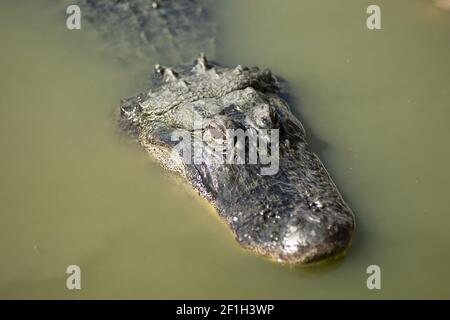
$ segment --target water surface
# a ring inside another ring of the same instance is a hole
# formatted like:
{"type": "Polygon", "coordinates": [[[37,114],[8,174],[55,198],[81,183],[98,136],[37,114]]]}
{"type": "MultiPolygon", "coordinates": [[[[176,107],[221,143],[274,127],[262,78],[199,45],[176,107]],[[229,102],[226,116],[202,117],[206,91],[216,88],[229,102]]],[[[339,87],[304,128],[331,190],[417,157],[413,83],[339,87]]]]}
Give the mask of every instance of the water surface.
{"type": "Polygon", "coordinates": [[[434,7],[430,1],[411,0],[377,1],[382,9],[382,30],[370,31],[365,27],[366,9],[371,2],[358,0],[334,1],[215,1],[211,12],[219,24],[217,60],[229,65],[242,64],[269,67],[288,82],[294,111],[304,123],[313,146],[356,214],[357,228],[354,244],[346,258],[332,265],[304,269],[283,267],[242,250],[208,204],[150,160],[136,144],[123,137],[116,127],[114,112],[121,98],[133,94],[146,85],[151,67],[159,58],[150,56],[144,61],[123,61],[92,28],[84,25],[81,31],[69,31],[65,28],[64,7],[49,1],[4,1],[0,5],[0,71],[0,298],[211,298],[450,298],[450,211],[447,203],[450,180],[450,105],[450,14],[434,7]],[[82,290],[68,291],[65,286],[65,268],[72,264],[80,265],[82,272],[82,290]],[[366,267],[373,264],[380,265],[382,272],[382,290],[369,291],[366,286],[366,267]]]}

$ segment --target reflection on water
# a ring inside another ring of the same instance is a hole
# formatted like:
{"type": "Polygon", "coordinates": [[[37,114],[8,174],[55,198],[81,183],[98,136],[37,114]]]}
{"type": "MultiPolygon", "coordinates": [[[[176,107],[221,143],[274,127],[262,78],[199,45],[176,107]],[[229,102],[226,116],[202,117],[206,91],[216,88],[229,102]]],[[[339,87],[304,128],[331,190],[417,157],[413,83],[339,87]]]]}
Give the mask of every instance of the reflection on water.
{"type": "Polygon", "coordinates": [[[450,177],[449,116],[450,45],[449,38],[450,16],[426,1],[378,1],[382,11],[382,31],[368,31],[365,27],[365,10],[370,2],[355,0],[322,2],[286,0],[274,6],[272,1],[229,1],[216,4],[215,11],[220,27],[216,60],[232,65],[241,64],[269,67],[287,81],[292,97],[291,105],[308,130],[313,145],[356,214],[357,231],[353,246],[346,258],[333,264],[303,269],[282,267],[243,251],[235,242],[226,226],[217,219],[212,208],[181,183],[148,159],[135,143],[124,138],[115,126],[114,111],[120,98],[132,94],[145,85],[151,65],[158,62],[158,57],[147,57],[146,61],[120,62],[93,30],[67,31],[62,16],[63,8],[49,6],[47,1],[7,1],[0,3],[1,41],[0,147],[2,156],[0,160],[0,298],[389,298],[450,297],[448,272],[450,236],[447,232],[450,218],[446,202],[450,177]],[[65,268],[71,264],[80,265],[82,272],[82,291],[70,291],[65,288],[65,268]],[[372,264],[380,265],[382,272],[382,290],[374,292],[366,288],[366,267],[372,264]]]}

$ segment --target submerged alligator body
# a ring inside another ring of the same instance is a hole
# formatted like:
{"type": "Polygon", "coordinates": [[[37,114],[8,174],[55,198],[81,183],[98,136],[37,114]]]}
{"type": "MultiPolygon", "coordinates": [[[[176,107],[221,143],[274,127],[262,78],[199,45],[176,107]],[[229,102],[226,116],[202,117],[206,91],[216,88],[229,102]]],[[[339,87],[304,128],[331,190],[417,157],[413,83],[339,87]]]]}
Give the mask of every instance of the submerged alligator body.
{"type": "Polygon", "coordinates": [[[101,35],[108,39],[113,46],[111,49],[123,59],[127,60],[137,57],[145,59],[150,58],[156,58],[159,63],[175,64],[188,61],[200,51],[213,56],[215,52],[215,42],[216,26],[210,18],[206,9],[207,0],[77,0],[76,3],[81,7],[82,19],[100,31],[101,35]]]}
{"type": "Polygon", "coordinates": [[[280,98],[277,80],[270,72],[246,67],[226,68],[209,62],[201,54],[193,65],[167,69],[157,64],[152,88],[138,95],[123,100],[121,107],[122,124],[136,134],[141,145],[164,167],[181,175],[203,196],[214,205],[220,216],[229,226],[242,246],[282,263],[293,264],[307,264],[341,255],[349,247],[354,229],[353,213],[344,201],[318,157],[309,149],[301,123],[291,112],[285,101],[280,98]],[[256,135],[265,130],[277,130],[278,140],[268,142],[273,153],[278,152],[277,170],[262,175],[262,171],[268,166],[259,162],[249,163],[249,157],[244,155],[243,161],[224,161],[215,150],[224,141],[232,141],[232,159],[235,160],[242,150],[248,150],[253,140],[248,137],[243,140],[229,134],[238,130],[256,135]],[[195,146],[201,144],[201,162],[185,156],[186,148],[180,148],[180,140],[195,146]]]}
{"type": "Polygon", "coordinates": [[[164,167],[179,174],[215,207],[221,218],[227,223],[242,246],[282,263],[293,264],[307,264],[338,256],[345,252],[350,244],[354,229],[354,217],[318,157],[309,150],[302,125],[279,95],[277,80],[270,72],[246,67],[226,68],[210,62],[202,55],[191,65],[181,65],[197,52],[204,51],[214,56],[215,26],[209,19],[202,0],[78,0],[84,16],[119,46],[127,48],[130,56],[142,54],[157,62],[178,66],[173,69],[157,65],[151,88],[134,97],[124,99],[121,105],[121,124],[136,135],[141,145],[164,167]],[[253,163],[251,154],[241,156],[240,161],[221,161],[223,154],[215,152],[220,141],[231,141],[232,160],[254,145],[267,144],[269,159],[275,160],[275,170],[262,174],[268,166],[259,148],[253,163]],[[186,151],[179,148],[184,139],[189,140],[189,146],[201,146],[201,162],[186,156],[186,151]],[[231,135],[234,129],[240,129],[249,136],[242,141],[231,135]],[[270,137],[261,133],[272,129],[270,137]],[[174,140],[174,133],[184,138],[174,140]]]}

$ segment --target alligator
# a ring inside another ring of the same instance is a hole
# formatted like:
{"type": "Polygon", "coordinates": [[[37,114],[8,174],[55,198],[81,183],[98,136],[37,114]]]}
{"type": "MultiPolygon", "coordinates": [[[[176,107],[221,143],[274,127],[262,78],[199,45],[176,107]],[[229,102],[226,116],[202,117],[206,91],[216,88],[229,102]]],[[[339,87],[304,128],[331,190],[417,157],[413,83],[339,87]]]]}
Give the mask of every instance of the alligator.
{"type": "MultiPolygon", "coordinates": [[[[257,67],[238,66],[230,68],[209,60],[201,53],[192,63],[176,62],[171,68],[156,64],[150,86],[138,94],[121,100],[119,122],[122,128],[133,134],[148,153],[165,168],[180,176],[214,206],[219,216],[228,226],[243,247],[283,264],[294,265],[308,265],[340,257],[346,252],[351,243],[355,227],[354,215],[342,197],[319,158],[310,150],[302,124],[292,113],[288,104],[282,97],[279,80],[268,70],[261,70],[257,67]],[[256,153],[246,152],[256,146],[256,153]],[[268,163],[267,159],[272,159],[275,163],[268,163]]],[[[198,41],[196,30],[205,22],[200,18],[186,22],[195,24],[195,29],[181,30],[171,17],[179,17],[181,7],[187,15],[204,11],[194,10],[197,1],[184,0],[159,2],[139,0],[120,1],[98,1],[80,0],[90,5],[91,9],[101,8],[94,16],[100,16],[107,26],[115,25],[117,21],[127,20],[113,29],[124,28],[119,34],[133,33],[126,40],[151,39],[162,27],[170,29],[171,42],[179,37],[198,41]],[[147,18],[156,15],[166,23],[155,22],[147,18]],[[170,7],[162,15],[157,12],[166,4],[170,7]]],[[[185,51],[179,53],[184,57],[185,51]]]]}
{"type": "Polygon", "coordinates": [[[308,148],[304,128],[281,97],[277,78],[268,70],[261,71],[256,67],[251,68],[239,66],[230,69],[211,62],[201,53],[193,65],[183,65],[173,68],[156,65],[151,87],[138,95],[123,100],[120,109],[122,127],[137,135],[139,143],[164,167],[184,177],[192,187],[215,207],[220,216],[229,226],[242,246],[282,263],[291,264],[308,264],[342,255],[350,244],[354,229],[354,217],[352,211],[344,201],[318,157],[308,148]],[[261,161],[249,162],[248,150],[254,141],[249,134],[242,139],[234,135],[239,129],[256,137],[263,130],[277,130],[278,141],[264,139],[278,155],[278,169],[264,174],[263,169],[268,167],[261,161]],[[224,141],[231,141],[233,161],[225,162],[216,151],[224,141]],[[186,145],[200,144],[202,151],[200,161],[195,161],[193,152],[186,156],[186,145]],[[243,149],[244,153],[240,163],[237,159],[243,149]],[[179,147],[182,141],[186,141],[183,148],[179,147]]]}

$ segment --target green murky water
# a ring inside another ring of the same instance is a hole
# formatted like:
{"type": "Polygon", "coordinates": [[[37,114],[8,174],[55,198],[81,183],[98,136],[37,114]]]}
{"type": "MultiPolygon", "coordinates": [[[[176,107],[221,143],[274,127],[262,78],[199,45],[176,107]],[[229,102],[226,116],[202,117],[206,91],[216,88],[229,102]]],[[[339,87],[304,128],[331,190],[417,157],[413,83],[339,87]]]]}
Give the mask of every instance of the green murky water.
{"type": "Polygon", "coordinates": [[[357,230],[353,246],[346,258],[332,265],[303,269],[282,267],[241,250],[224,224],[219,221],[210,206],[148,159],[145,153],[121,135],[114,123],[114,111],[121,97],[132,94],[145,85],[150,68],[159,58],[149,56],[146,62],[120,63],[94,30],[69,31],[65,28],[64,7],[45,1],[19,1],[5,0],[0,3],[0,91],[0,298],[374,298],[450,298],[450,211],[448,202],[450,179],[450,13],[435,8],[430,1],[377,1],[382,10],[382,30],[370,31],[365,27],[366,9],[371,2],[358,0],[334,1],[238,1],[216,2],[212,10],[219,24],[217,59],[226,64],[257,65],[270,68],[288,81],[294,100],[292,107],[305,124],[313,145],[356,214],[357,230]],[[82,290],[66,290],[66,266],[78,264],[82,271],[82,290]],[[366,267],[373,264],[381,266],[382,290],[368,290],[366,286],[366,267]]]}

